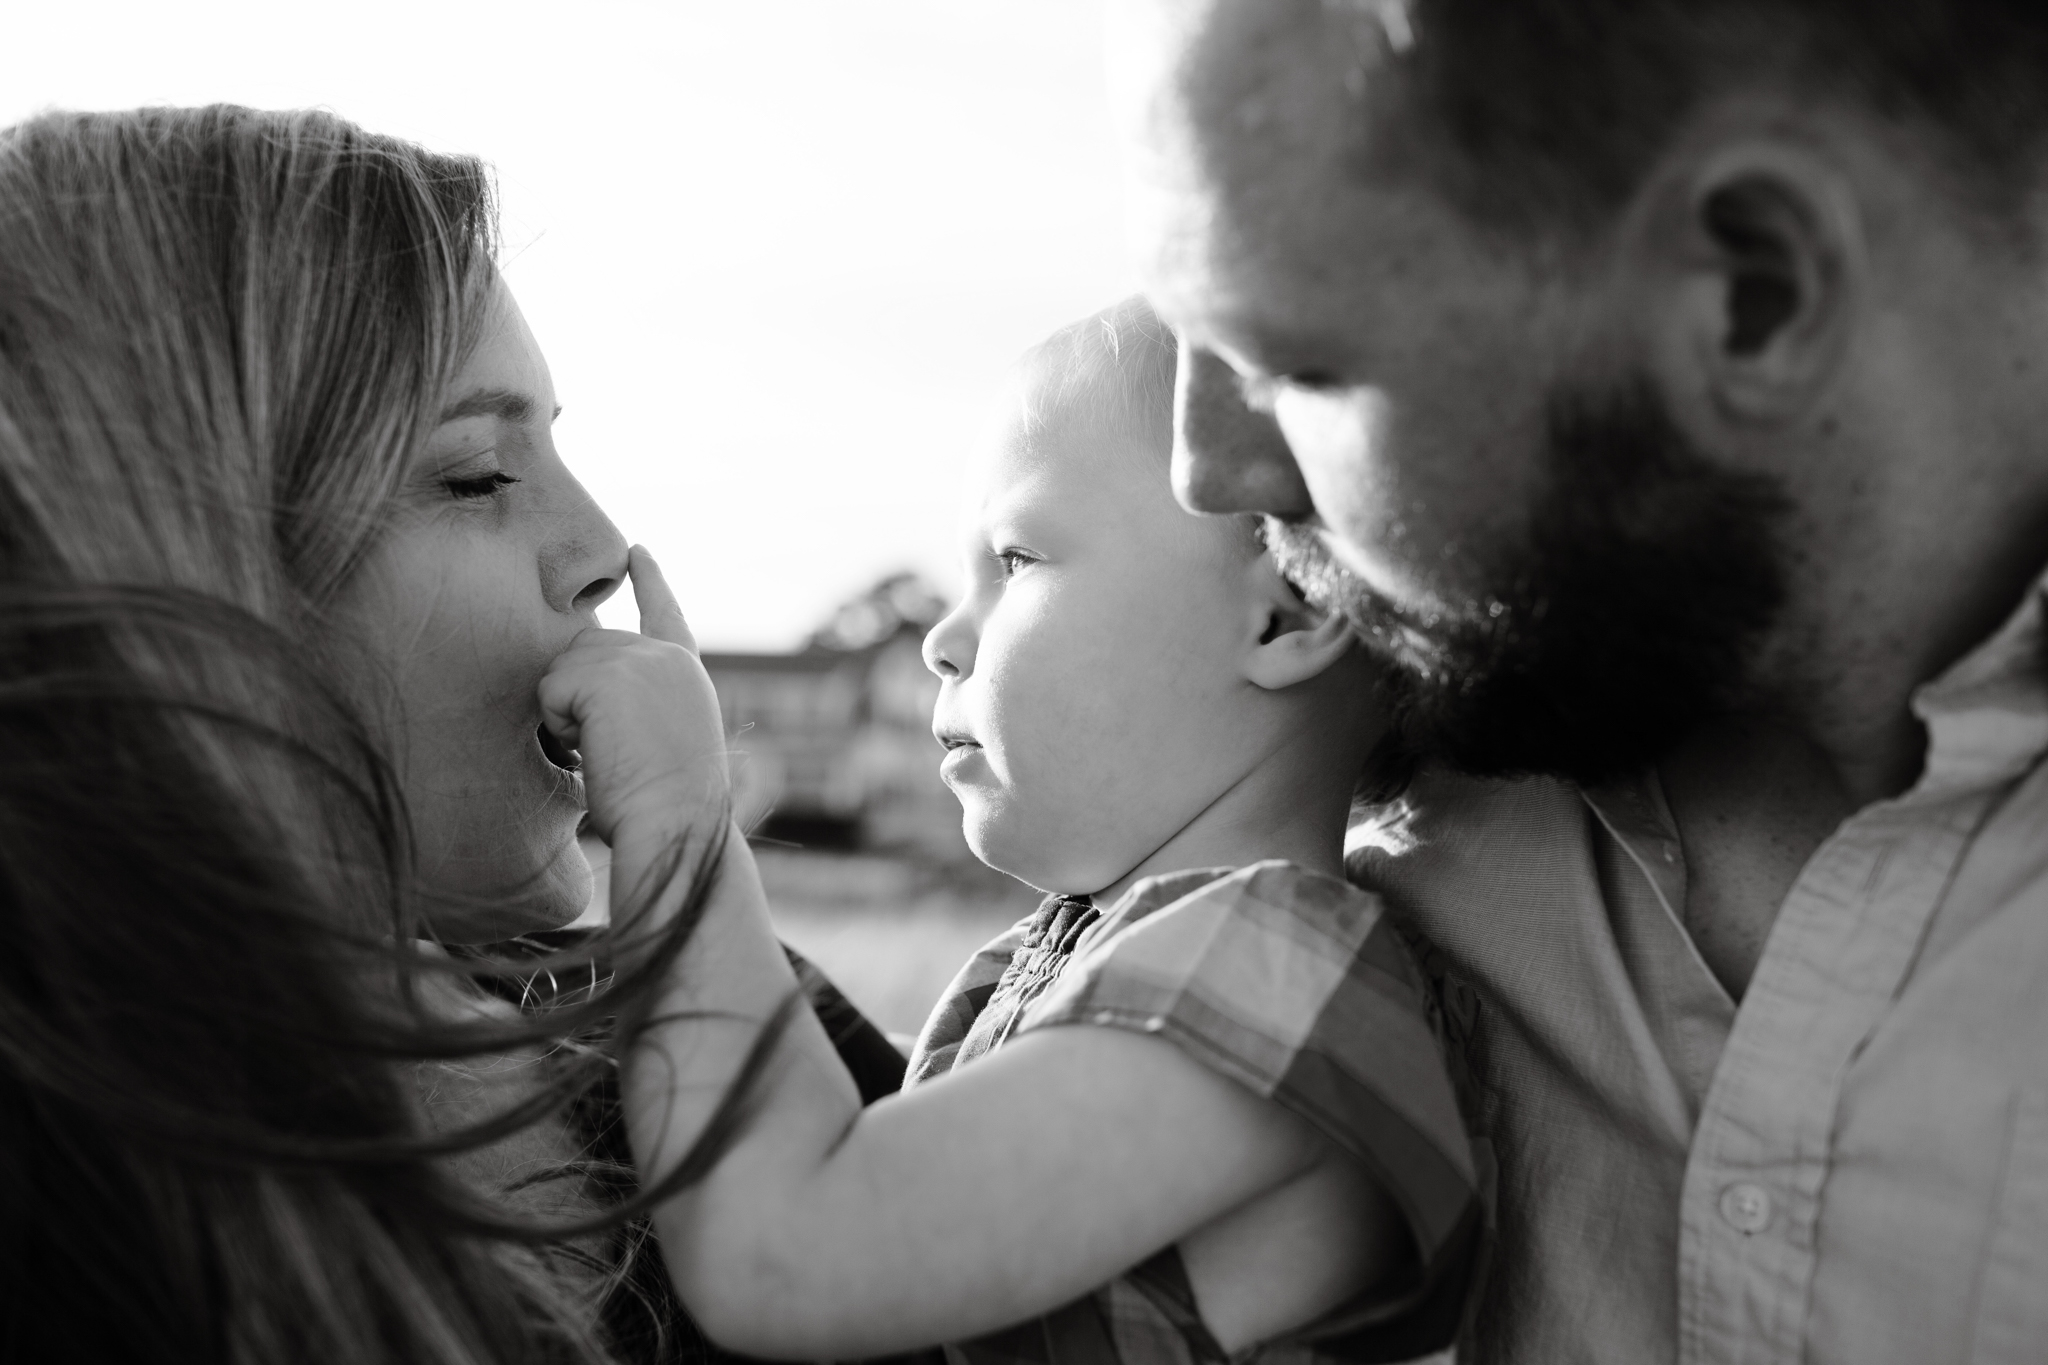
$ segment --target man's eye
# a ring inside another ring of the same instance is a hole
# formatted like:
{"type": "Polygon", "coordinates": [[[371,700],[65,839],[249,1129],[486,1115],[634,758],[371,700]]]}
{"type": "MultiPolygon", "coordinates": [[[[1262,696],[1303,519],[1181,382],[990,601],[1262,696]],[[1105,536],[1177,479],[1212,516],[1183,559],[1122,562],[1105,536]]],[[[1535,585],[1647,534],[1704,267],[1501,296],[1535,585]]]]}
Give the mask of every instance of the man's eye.
{"type": "Polygon", "coordinates": [[[454,498],[466,500],[480,500],[492,497],[504,488],[520,482],[518,478],[502,472],[494,472],[469,478],[451,478],[443,480],[444,485],[454,498]]]}
{"type": "Polygon", "coordinates": [[[1274,413],[1283,389],[1307,393],[1328,393],[1344,387],[1344,382],[1336,372],[1302,368],[1277,375],[1240,376],[1239,386],[1243,401],[1250,410],[1268,414],[1274,413]]]}
{"type": "Polygon", "coordinates": [[[1306,369],[1286,373],[1280,381],[1291,388],[1311,392],[1327,392],[1342,387],[1342,381],[1338,375],[1331,371],[1311,369],[1306,369]]]}

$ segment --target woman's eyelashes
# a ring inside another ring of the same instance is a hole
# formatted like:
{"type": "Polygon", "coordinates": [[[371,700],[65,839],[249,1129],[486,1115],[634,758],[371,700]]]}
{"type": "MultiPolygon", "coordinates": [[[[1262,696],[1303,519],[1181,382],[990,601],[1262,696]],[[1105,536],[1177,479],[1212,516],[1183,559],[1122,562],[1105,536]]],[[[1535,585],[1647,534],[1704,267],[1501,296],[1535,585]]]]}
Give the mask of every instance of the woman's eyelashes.
{"type": "Polygon", "coordinates": [[[444,486],[452,496],[459,500],[477,501],[491,498],[507,487],[522,482],[518,478],[500,471],[492,471],[487,473],[465,477],[444,477],[442,481],[444,486]]]}

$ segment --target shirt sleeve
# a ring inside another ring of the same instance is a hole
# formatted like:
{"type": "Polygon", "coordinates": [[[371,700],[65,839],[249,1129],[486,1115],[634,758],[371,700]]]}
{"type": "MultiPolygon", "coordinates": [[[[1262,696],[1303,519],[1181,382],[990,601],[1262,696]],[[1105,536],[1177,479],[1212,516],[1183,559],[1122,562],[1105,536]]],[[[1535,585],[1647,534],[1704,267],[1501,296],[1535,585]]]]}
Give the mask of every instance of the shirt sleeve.
{"type": "MultiPolygon", "coordinates": [[[[1109,1026],[1163,1036],[1198,1061],[1302,1117],[1376,1173],[1401,1209],[1421,1255],[1422,1277],[1396,1296],[1404,1305],[1425,1296],[1464,1255],[1477,1211],[1475,1162],[1419,974],[1376,895],[1280,861],[1241,868],[1133,921],[1101,923],[1054,986],[1023,1015],[1017,1033],[1065,1024],[1109,1026]]],[[[1375,1317],[1401,1307],[1383,1300],[1375,1317]]]]}

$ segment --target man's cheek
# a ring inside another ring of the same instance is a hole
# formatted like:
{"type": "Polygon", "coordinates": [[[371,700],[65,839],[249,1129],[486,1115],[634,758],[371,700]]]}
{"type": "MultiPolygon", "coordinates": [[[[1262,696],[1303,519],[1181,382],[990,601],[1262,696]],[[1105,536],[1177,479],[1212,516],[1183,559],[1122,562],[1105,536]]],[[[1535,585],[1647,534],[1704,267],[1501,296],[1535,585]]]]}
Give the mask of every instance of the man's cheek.
{"type": "Polygon", "coordinates": [[[1363,386],[1324,390],[1287,386],[1278,391],[1272,414],[1313,493],[1317,484],[1351,483],[1368,476],[1375,457],[1386,452],[1392,424],[1392,406],[1386,394],[1374,388],[1363,386]]]}

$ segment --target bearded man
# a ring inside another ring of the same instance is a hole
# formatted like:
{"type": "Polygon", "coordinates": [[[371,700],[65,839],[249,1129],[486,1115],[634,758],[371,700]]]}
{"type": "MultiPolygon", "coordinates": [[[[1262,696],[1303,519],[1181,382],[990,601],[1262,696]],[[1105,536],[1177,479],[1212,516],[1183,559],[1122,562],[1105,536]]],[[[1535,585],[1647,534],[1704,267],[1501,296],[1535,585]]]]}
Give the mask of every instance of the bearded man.
{"type": "Polygon", "coordinates": [[[1130,0],[1118,36],[1152,297],[1183,338],[1175,486],[1195,510],[1266,513],[1272,541],[1303,588],[1342,608],[1387,659],[1406,746],[1422,763],[1403,801],[1361,832],[1355,867],[1422,935],[1471,1078],[1470,1113],[1498,1164],[1492,1266],[1461,1340],[1460,1362],[1924,1363],[2048,1359],[2048,484],[2048,5],[1944,0],[1130,0]]]}

